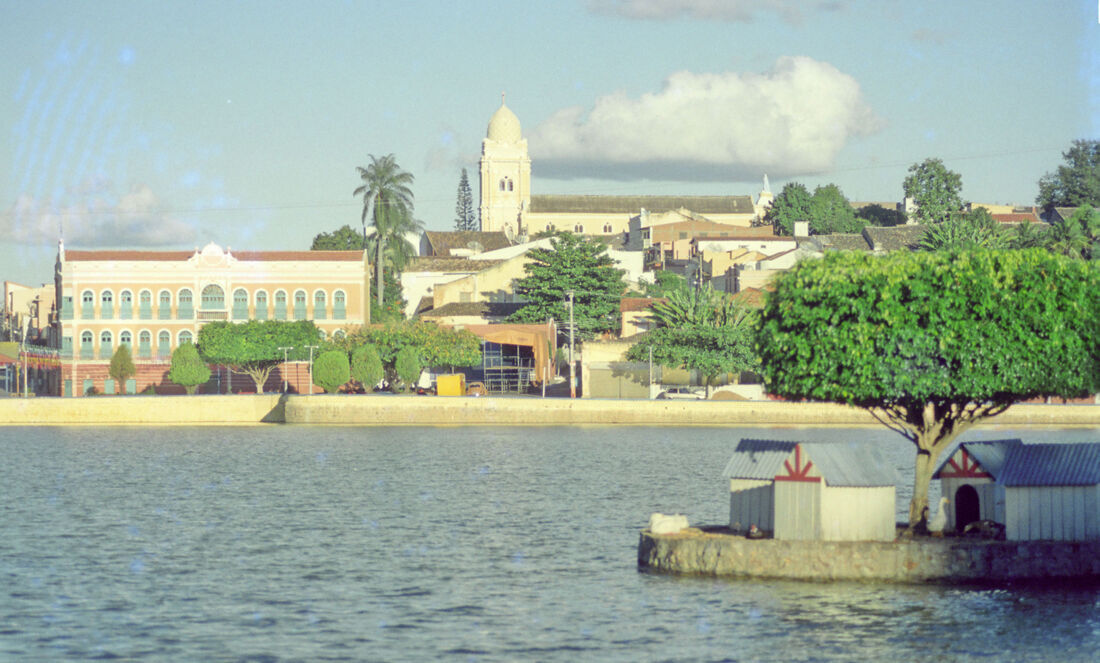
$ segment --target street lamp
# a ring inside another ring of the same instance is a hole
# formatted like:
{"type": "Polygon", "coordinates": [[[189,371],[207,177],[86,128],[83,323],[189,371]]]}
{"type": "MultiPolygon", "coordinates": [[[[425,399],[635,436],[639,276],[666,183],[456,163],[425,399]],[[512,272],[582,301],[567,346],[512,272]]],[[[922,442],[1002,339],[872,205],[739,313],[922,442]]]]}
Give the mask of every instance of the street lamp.
{"type": "Polygon", "coordinates": [[[286,371],[287,355],[288,351],[293,350],[293,346],[278,347],[277,349],[283,351],[284,355],[284,360],[282,368],[281,366],[281,371],[283,378],[283,394],[287,393],[287,376],[286,371]]]}
{"type": "Polygon", "coordinates": [[[570,378],[570,398],[576,398],[576,384],[575,371],[574,348],[574,291],[570,290],[566,293],[568,297],[567,302],[569,310],[569,345],[570,349],[569,356],[570,378]]]}
{"type": "Polygon", "coordinates": [[[308,346],[303,346],[303,349],[310,349],[309,364],[309,395],[313,395],[313,351],[319,347],[315,345],[308,346]]]}

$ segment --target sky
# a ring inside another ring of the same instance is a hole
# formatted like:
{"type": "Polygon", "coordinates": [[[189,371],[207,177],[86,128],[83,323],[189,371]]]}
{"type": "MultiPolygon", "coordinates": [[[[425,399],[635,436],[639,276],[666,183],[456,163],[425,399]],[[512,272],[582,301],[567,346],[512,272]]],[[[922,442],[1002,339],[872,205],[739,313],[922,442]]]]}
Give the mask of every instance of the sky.
{"type": "Polygon", "coordinates": [[[460,172],[466,167],[476,201],[481,140],[503,93],[529,141],[533,193],[757,195],[767,173],[773,193],[792,180],[812,187],[833,182],[853,201],[898,201],[908,166],[934,156],[962,176],[964,200],[1033,205],[1040,176],[1056,169],[1073,140],[1100,138],[1100,8],[1097,1],[692,0],[424,1],[385,2],[55,1],[0,0],[0,95],[0,278],[33,286],[50,281],[59,235],[70,248],[194,249],[212,241],[235,250],[305,250],[318,233],[361,224],[362,201],[351,194],[360,183],[357,167],[389,153],[414,177],[415,214],[429,230],[453,230],[460,172]]]}

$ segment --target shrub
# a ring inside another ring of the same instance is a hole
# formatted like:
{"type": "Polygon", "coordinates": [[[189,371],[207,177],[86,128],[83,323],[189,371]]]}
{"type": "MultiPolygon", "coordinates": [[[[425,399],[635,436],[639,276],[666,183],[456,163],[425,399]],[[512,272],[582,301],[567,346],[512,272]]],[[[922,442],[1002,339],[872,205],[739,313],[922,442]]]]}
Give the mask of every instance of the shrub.
{"type": "Polygon", "coordinates": [[[201,359],[195,346],[190,343],[183,343],[174,350],[171,357],[171,365],[167,376],[170,380],[184,387],[188,394],[194,394],[197,386],[206,383],[210,378],[211,373],[208,367],[201,359]]]}
{"type": "Polygon", "coordinates": [[[113,354],[109,365],[108,372],[111,378],[115,380],[118,387],[116,387],[117,393],[125,393],[124,386],[127,380],[134,376],[136,371],[128,343],[121,343],[113,354]]]}
{"type": "Polygon", "coordinates": [[[395,362],[395,369],[404,389],[407,389],[419,379],[422,369],[420,358],[414,349],[410,347],[406,347],[401,349],[397,354],[395,362]]]}
{"type": "Polygon", "coordinates": [[[369,393],[385,376],[383,365],[377,349],[372,343],[358,347],[353,353],[350,366],[351,376],[363,385],[369,393]]]}
{"type": "Polygon", "coordinates": [[[321,387],[328,393],[334,393],[338,391],[339,387],[348,382],[351,376],[348,358],[345,352],[338,350],[330,350],[319,355],[313,365],[313,383],[321,387]]]}

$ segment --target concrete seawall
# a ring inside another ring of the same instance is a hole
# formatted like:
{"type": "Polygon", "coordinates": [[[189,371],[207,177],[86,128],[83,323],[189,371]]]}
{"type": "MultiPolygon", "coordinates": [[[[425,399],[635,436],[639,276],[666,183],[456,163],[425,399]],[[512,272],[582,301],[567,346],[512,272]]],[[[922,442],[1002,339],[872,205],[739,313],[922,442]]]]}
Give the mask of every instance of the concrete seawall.
{"type": "MultiPolygon", "coordinates": [[[[0,425],[71,424],[77,425],[152,424],[234,424],[277,423],[353,425],[582,425],[586,424],[659,425],[881,426],[864,410],[831,404],[766,401],[672,401],[615,400],[514,397],[450,397],[358,395],[261,395],[149,396],[110,396],[75,398],[0,398],[0,425]]],[[[1019,404],[988,422],[987,426],[1100,426],[1100,405],[1043,405],[1019,404]]]]}
{"type": "Polygon", "coordinates": [[[961,539],[921,539],[890,542],[845,542],[750,540],[745,537],[690,528],[678,534],[655,535],[643,530],[639,538],[638,568],[665,573],[741,578],[758,578],[818,581],[879,581],[905,583],[1003,582],[1021,580],[1085,578],[1100,580],[1100,542],[1024,542],[976,541],[961,539]]]}

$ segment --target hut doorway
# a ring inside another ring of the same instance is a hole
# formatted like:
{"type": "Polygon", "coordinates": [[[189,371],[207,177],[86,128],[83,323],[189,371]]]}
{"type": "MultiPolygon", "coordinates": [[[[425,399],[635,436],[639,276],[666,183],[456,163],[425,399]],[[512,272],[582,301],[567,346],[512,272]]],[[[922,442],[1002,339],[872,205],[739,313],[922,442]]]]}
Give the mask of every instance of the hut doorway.
{"type": "Polygon", "coordinates": [[[964,484],[955,492],[955,526],[956,530],[961,532],[968,524],[975,522],[981,519],[980,501],[977,490],[972,486],[968,484],[964,484]]]}

